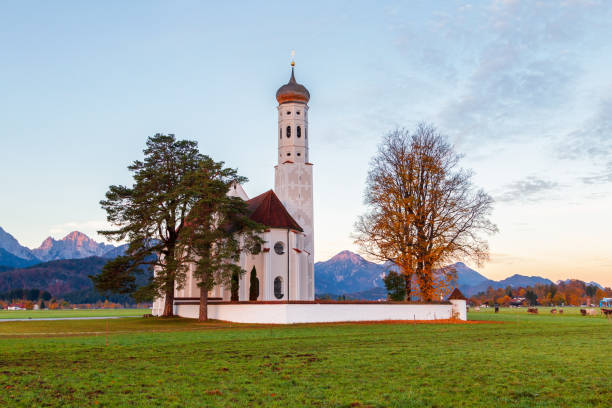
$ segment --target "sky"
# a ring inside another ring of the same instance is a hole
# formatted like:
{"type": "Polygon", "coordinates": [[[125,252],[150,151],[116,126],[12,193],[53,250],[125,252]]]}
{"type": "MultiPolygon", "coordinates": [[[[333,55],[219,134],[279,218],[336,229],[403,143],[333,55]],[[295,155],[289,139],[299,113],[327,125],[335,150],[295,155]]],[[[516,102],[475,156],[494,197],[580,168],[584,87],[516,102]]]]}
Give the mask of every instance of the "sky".
{"type": "Polygon", "coordinates": [[[325,260],[344,249],[357,250],[351,237],[357,217],[364,212],[363,195],[369,162],[384,134],[398,128],[414,129],[420,121],[435,125],[463,156],[460,166],[474,170],[473,182],[496,199],[491,219],[500,231],[489,238],[490,260],[478,266],[469,259],[463,261],[491,279],[502,279],[515,273],[556,279],[576,278],[612,286],[612,3],[605,1],[422,1],[205,2],[184,0],[179,2],[155,1],[54,2],[10,1],[0,2],[0,153],[0,225],[26,246],[36,247],[48,236],[59,238],[77,229],[102,242],[96,231],[105,227],[105,214],[98,204],[111,184],[131,184],[127,165],[141,157],[146,138],[156,133],[174,133],[179,138],[199,141],[200,151],[235,168],[250,180],[244,188],[252,197],[273,187],[273,168],[276,158],[276,90],[290,78],[290,52],[295,49],[296,79],[311,91],[309,118],[310,159],[314,163],[315,261],[325,260]]]}

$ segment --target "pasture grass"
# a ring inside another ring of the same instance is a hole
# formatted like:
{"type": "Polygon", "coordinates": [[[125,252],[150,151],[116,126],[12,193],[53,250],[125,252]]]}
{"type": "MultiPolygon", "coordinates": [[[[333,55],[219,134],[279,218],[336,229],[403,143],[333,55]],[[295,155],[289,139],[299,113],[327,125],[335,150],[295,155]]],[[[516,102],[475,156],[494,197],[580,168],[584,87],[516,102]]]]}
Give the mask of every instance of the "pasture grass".
{"type": "Polygon", "coordinates": [[[151,312],[151,308],[147,309],[126,308],[126,309],[59,309],[51,310],[47,309],[37,310],[0,310],[0,319],[4,319],[55,318],[93,317],[115,317],[136,316],[140,316],[151,312]]]}
{"type": "Polygon", "coordinates": [[[492,322],[483,324],[337,324],[276,326],[238,325],[215,321],[203,324],[187,319],[128,318],[111,320],[0,322],[0,406],[47,406],[80,407],[86,406],[179,407],[494,407],[608,407],[612,398],[612,321],[599,316],[582,317],[574,313],[529,315],[515,308],[496,314],[491,311],[470,312],[469,318],[492,322]]]}

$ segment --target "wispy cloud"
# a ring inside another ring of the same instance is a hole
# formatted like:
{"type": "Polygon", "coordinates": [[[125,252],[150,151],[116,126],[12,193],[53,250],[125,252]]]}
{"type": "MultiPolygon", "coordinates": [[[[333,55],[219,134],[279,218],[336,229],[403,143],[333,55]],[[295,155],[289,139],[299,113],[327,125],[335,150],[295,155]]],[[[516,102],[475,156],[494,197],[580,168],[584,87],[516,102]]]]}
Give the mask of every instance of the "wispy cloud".
{"type": "Polygon", "coordinates": [[[490,263],[499,264],[504,264],[511,265],[515,263],[519,263],[529,261],[530,258],[504,253],[491,253],[489,261],[490,263]]]}
{"type": "Polygon", "coordinates": [[[586,184],[593,184],[612,183],[612,161],[610,161],[604,170],[598,173],[588,176],[582,177],[581,180],[586,184]]]}
{"type": "Polygon", "coordinates": [[[504,186],[503,191],[494,198],[500,202],[531,201],[542,198],[543,194],[559,189],[562,186],[556,182],[539,178],[535,176],[531,176],[521,180],[519,180],[504,186]]]}
{"type": "Polygon", "coordinates": [[[576,81],[583,68],[577,64],[573,49],[569,44],[576,44],[583,39],[585,27],[591,24],[593,13],[586,13],[596,6],[571,3],[562,4],[542,2],[496,1],[488,8],[488,15],[480,33],[486,32],[485,40],[480,41],[481,47],[473,56],[473,62],[464,67],[469,74],[462,86],[457,98],[448,102],[441,112],[441,119],[446,126],[457,129],[479,143],[483,143],[482,136],[495,136],[494,141],[506,136],[516,140],[542,130],[542,118],[560,110],[572,100],[576,81]]]}
{"type": "Polygon", "coordinates": [[[595,27],[605,27],[612,12],[612,5],[606,2],[592,1],[540,1],[496,0],[485,5],[481,3],[472,7],[464,4],[432,13],[429,22],[418,30],[411,24],[398,22],[394,28],[397,33],[396,44],[401,54],[410,59],[410,65],[425,68],[420,70],[421,79],[427,80],[437,108],[437,114],[431,119],[443,129],[448,129],[462,146],[481,148],[504,141],[518,142],[531,140],[536,136],[559,132],[559,118],[565,119],[573,109],[579,82],[587,68],[581,54],[585,42],[590,42],[595,27]],[[440,84],[444,85],[444,98],[437,98],[436,89],[440,84]]]}
{"type": "MultiPolygon", "coordinates": [[[[596,111],[591,118],[581,124],[579,128],[563,136],[559,142],[557,148],[557,154],[559,158],[566,159],[584,159],[605,161],[607,159],[612,160],[612,97],[609,96],[601,100],[596,111]]],[[[612,94],[612,84],[607,88],[612,94]]]]}

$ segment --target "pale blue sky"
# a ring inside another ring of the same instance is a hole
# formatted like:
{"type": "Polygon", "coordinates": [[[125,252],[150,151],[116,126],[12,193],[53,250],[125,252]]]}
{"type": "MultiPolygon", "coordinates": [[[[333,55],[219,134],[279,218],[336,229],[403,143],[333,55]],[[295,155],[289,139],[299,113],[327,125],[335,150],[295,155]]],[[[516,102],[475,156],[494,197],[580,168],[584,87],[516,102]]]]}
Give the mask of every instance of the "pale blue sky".
{"type": "Polygon", "coordinates": [[[101,241],[95,233],[106,217],[98,204],[110,184],[131,182],[125,166],[140,156],[146,137],[157,132],[174,133],[179,137],[198,140],[201,151],[236,168],[251,180],[245,187],[251,197],[272,187],[276,147],[276,89],[288,80],[290,51],[296,49],[296,76],[310,91],[310,155],[315,167],[315,208],[316,260],[323,260],[343,249],[354,249],[350,236],[356,217],[363,212],[362,198],[368,162],[383,134],[398,126],[413,128],[418,121],[432,122],[466,155],[462,164],[475,170],[475,182],[498,199],[493,217],[501,232],[490,239],[491,261],[476,269],[497,280],[513,273],[536,274],[555,279],[574,277],[612,285],[612,82],[612,5],[606,1],[522,2],[517,0],[473,2],[268,2],[260,4],[241,2],[59,2],[7,1],[0,3],[0,122],[2,126],[2,159],[0,163],[0,225],[27,246],[38,246],[47,235],[59,238],[76,228],[101,241]]]}

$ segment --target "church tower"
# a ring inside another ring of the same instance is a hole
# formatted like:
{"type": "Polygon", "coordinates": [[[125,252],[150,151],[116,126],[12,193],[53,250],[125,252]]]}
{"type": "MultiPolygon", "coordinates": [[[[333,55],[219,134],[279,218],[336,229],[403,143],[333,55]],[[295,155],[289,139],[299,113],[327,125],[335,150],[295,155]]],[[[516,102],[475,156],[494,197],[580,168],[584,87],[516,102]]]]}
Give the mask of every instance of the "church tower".
{"type": "Polygon", "coordinates": [[[303,248],[307,252],[306,263],[300,267],[301,289],[300,298],[314,300],[314,270],[313,207],[313,166],[309,159],[308,104],[310,97],[308,90],[302,85],[296,82],[294,71],[294,62],[291,62],[291,76],[289,82],[278,89],[276,96],[278,103],[278,127],[277,131],[278,149],[278,163],[275,167],[275,192],[283,204],[302,227],[304,232],[299,239],[303,239],[303,248]]]}

